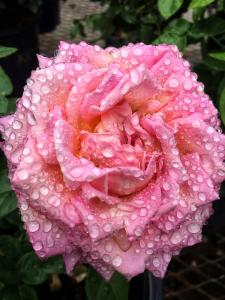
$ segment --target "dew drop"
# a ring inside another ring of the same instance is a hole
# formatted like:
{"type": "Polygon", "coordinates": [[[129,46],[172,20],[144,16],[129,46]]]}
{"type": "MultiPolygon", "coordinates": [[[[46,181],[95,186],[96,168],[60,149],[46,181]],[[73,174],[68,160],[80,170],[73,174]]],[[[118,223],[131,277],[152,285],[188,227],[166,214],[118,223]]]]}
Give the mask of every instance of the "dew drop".
{"type": "Polygon", "coordinates": [[[40,193],[44,196],[46,196],[49,192],[48,188],[45,186],[44,186],[40,188],[40,193]]]}
{"type": "Polygon", "coordinates": [[[179,85],[179,81],[177,79],[173,78],[169,80],[169,87],[174,88],[178,87],[179,85]]]}
{"type": "Polygon", "coordinates": [[[36,190],[34,190],[31,195],[31,198],[35,200],[38,200],[39,198],[39,192],[36,190]]]}
{"type": "Polygon", "coordinates": [[[60,204],[61,203],[60,198],[59,198],[56,196],[52,196],[48,198],[47,201],[49,204],[55,207],[58,207],[60,204]]]}
{"type": "Polygon", "coordinates": [[[170,184],[167,182],[163,182],[163,189],[167,191],[170,190],[170,184]]]}
{"type": "Polygon", "coordinates": [[[17,172],[17,177],[21,180],[26,180],[28,177],[28,171],[26,170],[21,170],[17,172]]]}
{"type": "Polygon", "coordinates": [[[113,247],[111,242],[107,242],[105,245],[105,247],[104,247],[106,252],[110,253],[111,251],[112,253],[113,247]]]}
{"type": "Polygon", "coordinates": [[[112,265],[116,267],[119,267],[120,266],[122,262],[122,258],[118,255],[116,256],[112,259],[112,265]]]}
{"type": "Polygon", "coordinates": [[[102,149],[102,153],[105,157],[109,158],[113,157],[114,153],[112,148],[110,147],[106,147],[102,149]]]}
{"type": "Polygon", "coordinates": [[[160,265],[160,260],[158,258],[154,258],[152,261],[152,263],[157,269],[160,265]]]}
{"type": "Polygon", "coordinates": [[[189,232],[195,234],[193,233],[197,233],[200,232],[200,228],[199,224],[195,223],[192,223],[188,225],[187,228],[189,232]]]}
{"type": "Polygon", "coordinates": [[[99,228],[97,224],[93,225],[92,224],[90,231],[90,236],[93,238],[97,238],[99,235],[99,228]]]}
{"type": "Polygon", "coordinates": [[[13,129],[18,130],[22,128],[22,123],[20,121],[16,120],[15,120],[12,125],[13,129]]]}
{"type": "Polygon", "coordinates": [[[58,71],[62,71],[65,70],[65,64],[61,63],[55,65],[55,69],[58,71]]]}
{"type": "Polygon", "coordinates": [[[28,224],[28,229],[30,232],[34,232],[33,233],[38,231],[40,227],[39,223],[34,221],[29,223],[28,224]]]}
{"type": "Polygon", "coordinates": [[[45,223],[44,221],[43,230],[45,233],[51,232],[50,231],[52,228],[52,223],[48,221],[46,221],[45,223]]]}
{"type": "Polygon", "coordinates": [[[175,245],[180,243],[182,238],[180,234],[181,233],[176,232],[174,233],[173,233],[170,239],[171,241],[171,243],[175,245]]]}
{"type": "Polygon", "coordinates": [[[35,93],[32,97],[32,102],[36,104],[40,102],[40,95],[36,94],[35,93]]]}
{"type": "Polygon", "coordinates": [[[111,224],[107,223],[103,225],[103,230],[108,233],[109,232],[113,229],[112,228],[111,224]]]}
{"type": "Polygon", "coordinates": [[[43,247],[43,245],[41,241],[38,241],[34,243],[33,246],[34,250],[36,251],[40,251],[43,247]]]}
{"type": "Polygon", "coordinates": [[[206,199],[206,197],[204,193],[200,193],[199,192],[198,197],[201,201],[205,201],[206,199]]]}
{"type": "Polygon", "coordinates": [[[145,208],[141,208],[140,211],[140,215],[141,217],[145,217],[147,214],[147,209],[145,208]]]}

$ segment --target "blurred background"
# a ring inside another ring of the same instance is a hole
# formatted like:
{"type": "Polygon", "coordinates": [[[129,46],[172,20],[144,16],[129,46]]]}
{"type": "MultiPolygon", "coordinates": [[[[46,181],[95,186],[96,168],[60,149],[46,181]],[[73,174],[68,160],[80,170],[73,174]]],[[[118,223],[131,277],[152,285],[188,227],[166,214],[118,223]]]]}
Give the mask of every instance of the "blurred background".
{"type": "MultiPolygon", "coordinates": [[[[0,114],[4,115],[14,111],[16,98],[21,96],[26,81],[32,69],[37,67],[36,52],[49,57],[55,55],[59,40],[78,42],[82,40],[102,46],[120,46],[129,42],[143,42],[147,44],[157,44],[161,43],[176,44],[190,62],[194,70],[205,85],[205,90],[211,97],[215,105],[219,109],[222,123],[225,124],[225,0],[81,0],[0,0],[0,114]]],[[[66,275],[61,258],[56,257],[44,262],[38,260],[33,252],[24,232],[16,206],[15,194],[10,190],[4,156],[0,152],[0,299],[5,300],[71,300],[120,300],[135,299],[158,300],[162,299],[173,300],[225,300],[225,186],[221,187],[221,200],[214,203],[215,214],[205,226],[203,243],[184,250],[179,257],[173,258],[166,275],[162,282],[151,280],[143,285],[134,285],[137,287],[149,285],[149,289],[163,289],[160,293],[150,292],[139,296],[129,293],[129,285],[123,277],[117,273],[108,284],[93,270],[85,266],[77,266],[71,276],[66,275]]],[[[131,284],[137,284],[136,278],[131,284]]],[[[146,280],[141,277],[137,280],[146,280]]]]}

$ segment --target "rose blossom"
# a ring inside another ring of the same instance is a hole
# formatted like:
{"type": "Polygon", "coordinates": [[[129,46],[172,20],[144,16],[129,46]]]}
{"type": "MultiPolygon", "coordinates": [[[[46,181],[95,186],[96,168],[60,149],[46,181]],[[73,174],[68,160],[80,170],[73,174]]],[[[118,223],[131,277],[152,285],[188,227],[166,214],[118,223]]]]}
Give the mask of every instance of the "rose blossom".
{"type": "Polygon", "coordinates": [[[162,277],[172,256],[178,254],[182,248],[200,242],[202,226],[212,213],[212,201],[218,198],[218,192],[221,181],[225,178],[224,157],[225,137],[221,133],[216,109],[205,93],[203,84],[198,82],[196,74],[191,72],[187,61],[182,59],[177,47],[168,45],[150,46],[142,43],[125,46],[119,49],[113,48],[102,49],[98,46],[90,46],[83,42],[78,45],[61,42],[57,56],[51,59],[39,56],[40,67],[32,73],[26,84],[22,98],[18,100],[15,114],[0,118],[0,126],[4,141],[1,146],[8,160],[9,177],[17,196],[22,217],[31,242],[38,256],[42,258],[60,254],[64,257],[67,270],[71,271],[75,263],[89,263],[108,279],[116,269],[129,278],[149,269],[154,275],[162,277]]]}

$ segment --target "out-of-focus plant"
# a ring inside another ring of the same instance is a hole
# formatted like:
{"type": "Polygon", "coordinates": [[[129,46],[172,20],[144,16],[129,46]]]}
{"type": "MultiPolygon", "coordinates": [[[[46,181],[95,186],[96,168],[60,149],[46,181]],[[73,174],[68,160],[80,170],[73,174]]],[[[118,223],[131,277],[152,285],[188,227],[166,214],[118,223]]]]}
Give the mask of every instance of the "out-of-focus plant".
{"type": "Polygon", "coordinates": [[[5,0],[0,0],[0,10],[4,10],[5,9],[8,7],[12,8],[13,5],[18,4],[23,6],[27,8],[33,13],[37,13],[39,8],[42,3],[42,0],[18,0],[11,2],[13,1],[5,0]]]}
{"type": "MultiPolygon", "coordinates": [[[[14,103],[13,99],[9,99],[12,101],[9,101],[8,97],[9,97],[13,90],[13,87],[11,81],[9,77],[5,72],[1,66],[1,58],[7,57],[8,56],[16,52],[17,50],[18,49],[1,46],[0,47],[0,114],[4,114],[8,113],[13,109],[12,107],[12,103],[14,103]]],[[[1,216],[1,212],[0,210],[0,214],[1,216]]]]}
{"type": "Polygon", "coordinates": [[[193,66],[194,70],[198,73],[200,81],[205,83],[206,92],[210,94],[216,105],[220,110],[223,123],[225,124],[225,0],[122,0],[91,0],[91,1],[100,3],[104,8],[102,13],[96,13],[87,16],[82,19],[76,19],[71,29],[71,35],[74,37],[78,36],[85,39],[87,31],[98,31],[99,33],[97,40],[104,40],[106,45],[113,45],[117,46],[133,42],[141,41],[150,44],[158,44],[162,43],[171,44],[176,44],[181,51],[185,51],[186,47],[192,44],[200,44],[202,58],[201,63],[193,66]]]}

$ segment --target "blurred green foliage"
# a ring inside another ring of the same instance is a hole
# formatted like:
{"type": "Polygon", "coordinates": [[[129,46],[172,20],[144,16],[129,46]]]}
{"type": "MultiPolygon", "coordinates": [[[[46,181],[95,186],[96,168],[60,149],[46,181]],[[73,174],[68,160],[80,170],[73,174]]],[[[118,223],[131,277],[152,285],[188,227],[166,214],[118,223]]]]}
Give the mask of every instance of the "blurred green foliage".
{"type": "Polygon", "coordinates": [[[21,5],[22,5],[27,8],[33,13],[37,13],[39,8],[41,5],[43,0],[13,0],[15,2],[12,2],[12,0],[8,1],[10,0],[0,0],[0,10],[3,10],[4,13],[4,9],[6,9],[9,5],[11,9],[12,7],[10,6],[18,4],[21,5]]]}

